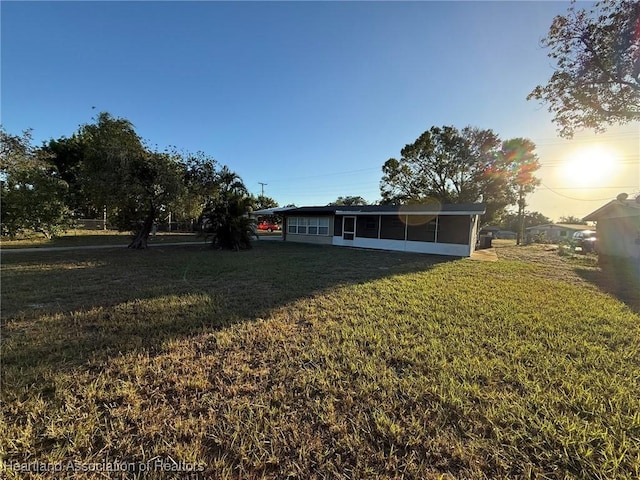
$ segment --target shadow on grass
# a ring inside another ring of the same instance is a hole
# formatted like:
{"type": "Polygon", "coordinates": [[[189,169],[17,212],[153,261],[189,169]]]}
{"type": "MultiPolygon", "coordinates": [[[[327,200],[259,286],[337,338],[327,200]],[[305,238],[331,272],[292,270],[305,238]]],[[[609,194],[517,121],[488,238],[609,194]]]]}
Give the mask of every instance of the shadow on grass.
{"type": "Polygon", "coordinates": [[[112,356],[134,351],[154,353],[161,349],[165,342],[268,316],[271,310],[340,286],[363,283],[394,275],[427,270],[455,258],[395,252],[374,251],[274,242],[259,242],[254,249],[244,252],[222,252],[204,248],[159,247],[140,252],[125,250],[107,250],[22,254],[8,256],[3,259],[2,305],[3,343],[2,361],[5,368],[34,376],[40,371],[54,372],[76,367],[89,362],[101,362],[112,356]]]}
{"type": "Polygon", "coordinates": [[[587,267],[583,266],[578,266],[574,268],[575,272],[582,278],[596,286],[601,290],[614,296],[626,304],[635,312],[640,314],[640,264],[636,262],[625,260],[613,261],[609,260],[602,263],[598,266],[587,267]]]}

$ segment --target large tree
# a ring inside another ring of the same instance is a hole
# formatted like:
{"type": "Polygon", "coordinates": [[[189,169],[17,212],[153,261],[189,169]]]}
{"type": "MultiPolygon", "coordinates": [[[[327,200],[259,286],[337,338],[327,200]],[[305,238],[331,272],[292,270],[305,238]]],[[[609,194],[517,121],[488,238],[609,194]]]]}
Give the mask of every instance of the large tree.
{"type": "Polygon", "coordinates": [[[102,206],[98,210],[91,205],[90,197],[85,192],[81,177],[81,171],[85,154],[82,138],[75,134],[70,137],[64,137],[49,140],[41,149],[46,153],[46,158],[56,169],[60,177],[69,187],[65,196],[65,202],[76,218],[93,218],[98,214],[102,214],[102,206]]]}
{"type": "Polygon", "coordinates": [[[183,165],[183,178],[184,188],[174,199],[172,203],[172,213],[176,219],[188,222],[194,223],[201,219],[202,215],[206,208],[210,198],[214,197],[217,193],[219,185],[219,177],[218,164],[215,159],[202,152],[178,154],[173,152],[183,165]]]}
{"type": "Polygon", "coordinates": [[[95,123],[84,125],[78,133],[84,145],[84,154],[81,173],[83,184],[94,205],[98,208],[103,205],[112,209],[117,227],[123,230],[133,230],[134,236],[128,248],[145,248],[154,222],[166,211],[170,208],[170,203],[179,196],[183,188],[183,164],[171,153],[152,152],[147,149],[129,121],[121,118],[115,118],[107,113],[100,113],[95,123]]]}
{"type": "Polygon", "coordinates": [[[547,35],[542,41],[543,46],[550,48],[549,56],[556,64],[556,69],[546,85],[539,85],[529,94],[528,99],[542,100],[549,105],[549,110],[555,114],[554,121],[558,126],[560,135],[571,138],[576,130],[584,128],[602,132],[607,124],[621,124],[640,120],[640,3],[636,0],[600,1],[589,11],[576,9],[573,2],[566,15],[556,16],[547,35]]]}
{"type": "Polygon", "coordinates": [[[330,206],[357,206],[368,205],[368,203],[363,197],[359,196],[339,196],[336,200],[328,204],[330,206]]]}
{"type": "Polygon", "coordinates": [[[47,153],[32,147],[30,132],[25,132],[21,135],[12,135],[6,132],[0,126],[0,157],[1,231],[3,235],[16,236],[30,231],[44,234],[48,239],[63,232],[70,222],[70,213],[64,201],[68,186],[60,177],[56,169],[48,161],[47,153]]]}
{"type": "Polygon", "coordinates": [[[493,131],[469,127],[459,130],[453,126],[433,127],[421,135],[414,143],[406,145],[401,151],[401,159],[390,158],[382,167],[383,175],[380,186],[383,203],[419,203],[434,200],[444,203],[484,202],[487,206],[485,220],[489,222],[501,210],[517,201],[523,166],[531,159],[528,155],[516,155],[512,152],[526,150],[533,145],[530,141],[520,149],[516,147],[525,140],[519,139],[503,142],[493,131]]]}

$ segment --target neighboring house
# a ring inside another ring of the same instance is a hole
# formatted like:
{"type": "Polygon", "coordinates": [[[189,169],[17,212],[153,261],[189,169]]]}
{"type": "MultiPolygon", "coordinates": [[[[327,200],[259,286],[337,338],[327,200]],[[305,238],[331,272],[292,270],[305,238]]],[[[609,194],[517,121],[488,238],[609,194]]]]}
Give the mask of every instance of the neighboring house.
{"type": "Polygon", "coordinates": [[[468,257],[475,250],[480,215],[485,214],[485,206],[481,204],[435,205],[410,205],[336,206],[292,208],[278,213],[283,216],[283,238],[287,241],[390,250],[468,257]]]}
{"type": "Polygon", "coordinates": [[[597,222],[597,249],[600,257],[610,257],[640,262],[640,196],[634,200],[620,199],[613,200],[586,216],[583,220],[597,222]]]}
{"type": "Polygon", "coordinates": [[[506,230],[502,230],[499,226],[489,226],[481,228],[479,235],[487,235],[493,238],[498,239],[516,239],[517,237],[516,232],[506,230]]]}
{"type": "Polygon", "coordinates": [[[495,237],[496,233],[500,231],[501,230],[499,226],[487,226],[480,229],[479,235],[488,235],[492,237],[495,237]]]}
{"type": "Polygon", "coordinates": [[[508,239],[515,240],[517,237],[517,233],[512,231],[504,230],[500,230],[494,234],[495,238],[500,239],[508,239]]]}
{"type": "Polygon", "coordinates": [[[525,236],[528,243],[539,241],[548,242],[559,242],[572,239],[574,233],[586,230],[593,230],[592,226],[577,224],[545,224],[526,228],[526,234],[525,236]]]}

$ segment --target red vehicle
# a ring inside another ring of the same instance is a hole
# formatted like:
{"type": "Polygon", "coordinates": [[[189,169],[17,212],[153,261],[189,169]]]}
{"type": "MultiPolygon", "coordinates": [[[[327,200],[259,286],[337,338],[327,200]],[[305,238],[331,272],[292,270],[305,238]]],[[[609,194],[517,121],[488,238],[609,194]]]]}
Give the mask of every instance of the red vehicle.
{"type": "Polygon", "coordinates": [[[272,232],[280,230],[281,228],[278,224],[270,222],[262,221],[264,222],[260,222],[257,226],[258,231],[265,231],[272,232]]]}

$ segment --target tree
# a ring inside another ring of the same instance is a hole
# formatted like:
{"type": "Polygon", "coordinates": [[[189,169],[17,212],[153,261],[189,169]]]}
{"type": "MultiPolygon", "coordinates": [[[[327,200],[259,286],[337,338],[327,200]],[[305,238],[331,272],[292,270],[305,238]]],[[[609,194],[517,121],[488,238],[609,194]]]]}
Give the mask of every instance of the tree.
{"type": "Polygon", "coordinates": [[[222,249],[238,250],[251,248],[251,238],[254,234],[254,221],[249,217],[253,204],[253,200],[239,176],[225,166],[217,173],[217,188],[215,192],[208,200],[203,215],[205,231],[213,235],[213,247],[222,249]]]}
{"type": "Polygon", "coordinates": [[[209,200],[217,194],[218,188],[218,173],[216,160],[202,152],[182,154],[173,153],[181,159],[184,188],[174,199],[172,203],[172,208],[176,218],[186,221],[191,221],[192,225],[201,218],[209,200]]]}
{"type": "MultiPolygon", "coordinates": [[[[521,217],[518,213],[508,212],[504,212],[496,219],[498,224],[502,229],[517,232],[521,224],[521,217]]],[[[552,220],[539,212],[534,212],[524,211],[524,222],[525,228],[533,226],[552,223],[552,220]]]]}
{"type": "Polygon", "coordinates": [[[615,2],[598,2],[590,12],[575,9],[575,3],[569,9],[567,15],[555,17],[547,35],[542,41],[543,46],[551,49],[548,56],[556,62],[557,68],[546,85],[538,85],[526,98],[541,100],[549,105],[549,111],[555,113],[554,121],[558,126],[560,136],[571,138],[575,130],[584,128],[602,132],[607,124],[622,124],[640,119],[640,3],[636,0],[623,0],[615,2]]]}
{"type": "Polygon", "coordinates": [[[516,138],[504,142],[502,148],[502,162],[509,170],[512,183],[512,187],[517,193],[517,199],[519,223],[519,227],[517,230],[517,244],[520,245],[524,240],[525,220],[526,196],[534,191],[541,181],[533,175],[540,167],[535,151],[535,144],[528,139],[516,138]]]}
{"type": "Polygon", "coordinates": [[[585,225],[588,223],[584,221],[583,222],[582,218],[569,215],[570,216],[561,216],[558,222],[558,223],[563,224],[585,225]]]}
{"type": "Polygon", "coordinates": [[[69,211],[63,199],[69,186],[59,177],[55,168],[48,163],[45,151],[32,148],[30,132],[24,132],[22,136],[8,134],[0,126],[0,144],[1,158],[0,162],[1,194],[1,233],[12,237],[30,231],[41,233],[47,238],[59,235],[69,226],[69,211]]]}
{"type": "MultiPolygon", "coordinates": [[[[424,133],[412,144],[406,145],[401,151],[401,159],[390,158],[383,166],[383,175],[380,186],[383,204],[419,203],[435,200],[442,203],[461,203],[482,201],[488,206],[484,221],[489,221],[507,206],[515,203],[518,198],[518,181],[524,181],[524,177],[518,180],[525,157],[516,155],[510,152],[522,138],[502,143],[494,132],[471,127],[466,127],[460,131],[454,127],[433,127],[424,133]]],[[[527,147],[533,145],[530,141],[527,147]]]]}
{"type": "Polygon", "coordinates": [[[133,230],[134,236],[128,247],[138,249],[146,248],[149,235],[155,222],[161,214],[169,209],[171,201],[179,196],[183,187],[183,167],[178,158],[170,153],[151,152],[146,149],[131,123],[127,119],[115,118],[104,112],[99,114],[95,124],[84,125],[78,133],[84,146],[84,154],[81,175],[84,187],[95,207],[108,206],[113,209],[116,224],[120,230],[133,230]]]}
{"type": "Polygon", "coordinates": [[[277,208],[279,205],[277,201],[270,197],[263,195],[259,195],[255,197],[252,196],[254,202],[254,206],[255,210],[260,210],[264,209],[277,208]]]}
{"type": "Polygon", "coordinates": [[[84,191],[81,176],[81,170],[84,158],[84,146],[81,138],[77,135],[72,135],[70,138],[62,137],[56,140],[54,139],[49,140],[42,148],[46,155],[47,161],[54,165],[60,177],[69,187],[65,196],[65,202],[74,215],[79,218],[94,218],[98,213],[102,213],[102,206],[97,210],[92,207],[89,197],[84,191]]]}
{"type": "Polygon", "coordinates": [[[330,206],[357,206],[368,205],[367,201],[363,197],[359,196],[339,196],[335,201],[328,204],[330,206]]]}

